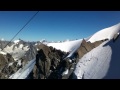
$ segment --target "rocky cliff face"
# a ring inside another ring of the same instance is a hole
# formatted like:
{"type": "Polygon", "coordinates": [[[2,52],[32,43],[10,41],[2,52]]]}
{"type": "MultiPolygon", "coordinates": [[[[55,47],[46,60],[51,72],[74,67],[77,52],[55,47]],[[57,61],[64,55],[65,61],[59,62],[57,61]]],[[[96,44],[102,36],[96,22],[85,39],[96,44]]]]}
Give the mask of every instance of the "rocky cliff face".
{"type": "Polygon", "coordinates": [[[0,79],[8,79],[10,75],[16,72],[20,67],[21,66],[17,65],[17,62],[14,62],[14,61],[13,57],[9,54],[5,54],[7,55],[0,54],[0,79]]]}
{"type": "Polygon", "coordinates": [[[60,63],[65,54],[66,53],[59,50],[57,50],[51,47],[49,47],[43,44],[41,44],[38,46],[39,50],[36,56],[36,64],[35,65],[32,73],[33,73],[32,77],[35,79],[45,79],[50,78],[50,75],[54,72],[55,72],[56,69],[60,63]]]}

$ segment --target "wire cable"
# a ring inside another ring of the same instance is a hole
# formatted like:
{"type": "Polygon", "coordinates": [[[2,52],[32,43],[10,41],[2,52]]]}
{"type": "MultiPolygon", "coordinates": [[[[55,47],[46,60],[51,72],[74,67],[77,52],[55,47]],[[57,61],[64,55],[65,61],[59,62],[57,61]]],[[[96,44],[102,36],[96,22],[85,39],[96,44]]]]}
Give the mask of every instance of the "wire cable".
{"type": "Polygon", "coordinates": [[[27,22],[15,35],[14,36],[6,45],[1,51],[5,50],[3,49],[6,48],[7,45],[11,43],[14,38],[28,25],[28,22],[29,24],[31,20],[37,15],[39,11],[37,11],[27,22]]]}

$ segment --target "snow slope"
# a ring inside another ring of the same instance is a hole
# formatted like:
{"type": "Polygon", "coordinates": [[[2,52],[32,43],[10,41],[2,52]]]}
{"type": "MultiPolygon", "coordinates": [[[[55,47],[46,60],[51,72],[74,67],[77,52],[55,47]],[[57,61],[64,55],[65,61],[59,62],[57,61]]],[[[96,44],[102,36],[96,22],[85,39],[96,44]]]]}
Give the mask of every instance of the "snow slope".
{"type": "Polygon", "coordinates": [[[82,57],[76,66],[74,73],[77,77],[79,79],[83,79],[81,78],[88,79],[120,79],[120,57],[119,53],[120,49],[120,36],[114,43],[113,40],[109,41],[106,41],[99,46],[95,48],[82,57]]]}
{"type": "Polygon", "coordinates": [[[22,68],[21,68],[14,74],[9,77],[11,79],[26,79],[30,73],[33,69],[35,64],[35,59],[32,60],[27,63],[29,64],[27,64],[22,68]]]}
{"type": "Polygon", "coordinates": [[[65,52],[69,52],[73,51],[76,47],[79,47],[82,41],[82,39],[78,39],[80,40],[69,41],[57,43],[48,43],[47,46],[51,46],[55,48],[65,52]]]}
{"type": "Polygon", "coordinates": [[[96,41],[102,40],[105,39],[109,39],[109,40],[113,38],[114,35],[120,31],[120,23],[119,23],[115,25],[101,30],[95,33],[88,41],[90,41],[92,43],[96,41]]]}

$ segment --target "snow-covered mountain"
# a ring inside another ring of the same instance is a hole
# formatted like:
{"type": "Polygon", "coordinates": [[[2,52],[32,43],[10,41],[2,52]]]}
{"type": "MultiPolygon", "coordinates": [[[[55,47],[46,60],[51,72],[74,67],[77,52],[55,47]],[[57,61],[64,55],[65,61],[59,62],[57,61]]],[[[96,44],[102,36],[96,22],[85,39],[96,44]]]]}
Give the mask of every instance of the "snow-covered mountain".
{"type": "MultiPolygon", "coordinates": [[[[20,69],[25,67],[27,63],[28,63],[32,60],[35,60],[36,54],[37,53],[36,49],[31,43],[23,41],[24,40],[16,40],[14,41],[10,43],[8,43],[10,44],[6,46],[6,43],[7,45],[8,41],[0,41],[1,45],[1,46],[0,53],[2,57],[5,57],[5,60],[9,62],[6,62],[7,66],[5,65],[3,65],[3,68],[0,68],[1,73],[0,74],[2,73],[2,75],[5,74],[3,70],[6,70],[12,67],[13,68],[17,68],[13,71],[15,72],[20,69]],[[1,49],[2,49],[4,50],[1,51],[1,49]],[[8,58],[10,57],[13,59],[8,58]]],[[[13,74],[14,73],[9,73],[8,77],[9,76],[13,74]]],[[[2,64],[2,60],[0,57],[0,61],[2,64]]],[[[8,71],[10,72],[13,70],[8,71]]],[[[7,76],[6,78],[8,78],[7,76]]]]}
{"type": "Polygon", "coordinates": [[[55,42],[48,42],[48,41],[44,39],[40,41],[36,42],[27,42],[23,40],[16,40],[12,42],[7,46],[5,45],[10,41],[0,40],[0,65],[1,63],[0,70],[0,78],[4,78],[9,79],[7,78],[14,79],[24,79],[28,78],[33,79],[33,78],[38,79],[48,78],[61,79],[72,79],[70,78],[79,79],[109,79],[120,78],[120,71],[119,73],[120,65],[119,57],[120,45],[120,39],[119,35],[120,31],[120,23],[113,26],[100,30],[94,34],[83,39],[74,40],[70,40],[55,42]]]}
{"type": "MultiPolygon", "coordinates": [[[[15,40],[14,42],[12,42],[12,44],[10,46],[8,45],[6,48],[3,49],[4,52],[11,54],[13,56],[14,60],[18,60],[27,55],[26,54],[28,54],[29,51],[29,54],[30,54],[30,51],[35,48],[34,47],[32,47],[32,45],[29,43],[22,40],[15,40]]],[[[32,54],[28,56],[31,57],[31,61],[35,55],[32,55],[32,54]]],[[[35,50],[32,51],[32,53],[35,53],[35,50]]],[[[30,58],[29,59],[30,59],[30,58]]]]}
{"type": "Polygon", "coordinates": [[[86,54],[81,58],[76,66],[74,73],[74,78],[83,79],[116,79],[120,78],[120,73],[119,71],[120,67],[119,63],[120,65],[119,57],[120,59],[119,55],[120,47],[120,39],[119,35],[120,29],[120,24],[116,24],[118,25],[115,25],[111,27],[101,30],[94,34],[88,41],[93,42],[100,40],[107,39],[108,39],[108,40],[104,42],[99,46],[95,48],[86,54]]]}

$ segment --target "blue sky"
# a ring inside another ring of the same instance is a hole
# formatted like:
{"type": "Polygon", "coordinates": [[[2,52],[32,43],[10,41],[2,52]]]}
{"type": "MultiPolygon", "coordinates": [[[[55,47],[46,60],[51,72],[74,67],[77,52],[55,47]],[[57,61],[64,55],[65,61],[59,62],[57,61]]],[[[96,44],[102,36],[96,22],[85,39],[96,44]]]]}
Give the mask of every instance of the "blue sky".
{"type": "MultiPolygon", "coordinates": [[[[69,39],[71,40],[85,38],[90,36],[96,32],[100,30],[108,27],[119,23],[120,21],[120,11],[40,11],[34,19],[24,28],[22,32],[20,32],[18,36],[14,39],[18,39],[20,38],[24,40],[31,41],[35,41],[43,39],[45,39],[49,41],[56,41],[69,39]]],[[[4,38],[6,40],[10,40],[23,26],[36,12],[37,11],[0,11],[0,38],[4,38]]]]}

